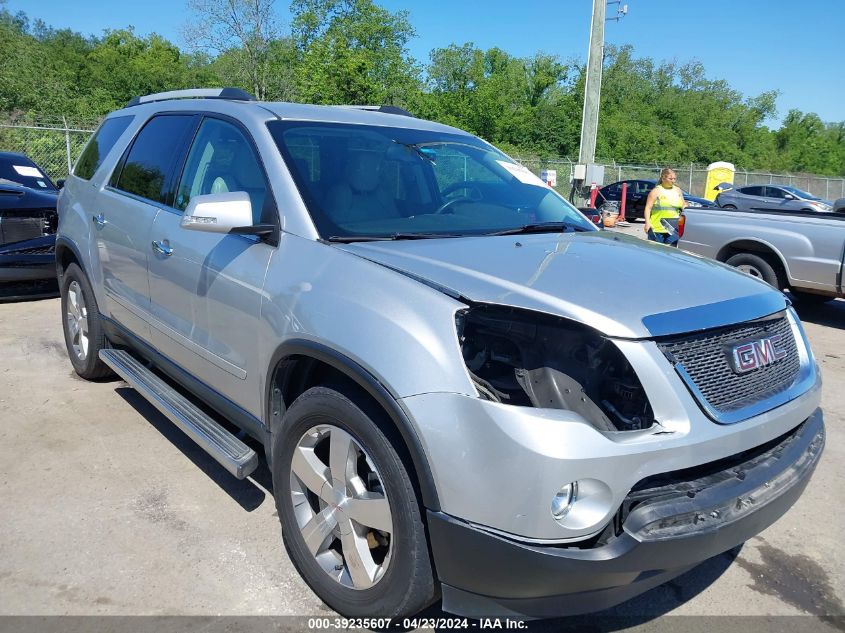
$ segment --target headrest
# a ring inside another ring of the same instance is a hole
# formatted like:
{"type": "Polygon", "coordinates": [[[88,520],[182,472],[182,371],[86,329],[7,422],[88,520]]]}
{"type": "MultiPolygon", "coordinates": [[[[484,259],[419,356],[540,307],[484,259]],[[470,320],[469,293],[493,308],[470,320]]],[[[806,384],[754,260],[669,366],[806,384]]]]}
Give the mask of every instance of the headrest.
{"type": "Polygon", "coordinates": [[[373,152],[362,152],[352,152],[347,168],[347,177],[350,185],[353,190],[360,193],[367,193],[375,190],[379,182],[381,161],[381,156],[373,152]]]}

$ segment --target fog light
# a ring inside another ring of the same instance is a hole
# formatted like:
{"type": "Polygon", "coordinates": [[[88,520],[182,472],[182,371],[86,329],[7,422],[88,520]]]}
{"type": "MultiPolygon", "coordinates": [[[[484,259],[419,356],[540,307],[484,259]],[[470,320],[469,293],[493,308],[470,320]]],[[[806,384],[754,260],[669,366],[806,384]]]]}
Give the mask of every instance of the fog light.
{"type": "Polygon", "coordinates": [[[567,515],[577,498],[578,486],[577,482],[573,482],[562,487],[552,500],[551,507],[551,511],[554,519],[560,521],[567,515]]]}

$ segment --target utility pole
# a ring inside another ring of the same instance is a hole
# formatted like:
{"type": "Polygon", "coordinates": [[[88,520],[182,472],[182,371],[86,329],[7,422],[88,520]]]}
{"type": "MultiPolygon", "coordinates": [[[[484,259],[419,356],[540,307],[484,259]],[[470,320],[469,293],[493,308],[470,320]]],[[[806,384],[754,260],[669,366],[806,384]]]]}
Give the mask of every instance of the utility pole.
{"type": "Polygon", "coordinates": [[[606,12],[606,0],[593,0],[593,8],[590,39],[585,84],[585,94],[582,115],[582,121],[579,156],[579,164],[583,165],[592,164],[595,159],[596,142],[599,114],[601,83],[603,61],[604,35],[606,12]]]}

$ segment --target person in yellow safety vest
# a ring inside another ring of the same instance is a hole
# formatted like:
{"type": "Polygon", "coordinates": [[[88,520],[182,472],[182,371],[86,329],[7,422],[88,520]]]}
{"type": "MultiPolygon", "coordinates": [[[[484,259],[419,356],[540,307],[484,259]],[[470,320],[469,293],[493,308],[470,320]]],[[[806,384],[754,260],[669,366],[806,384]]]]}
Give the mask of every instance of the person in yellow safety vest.
{"type": "Polygon", "coordinates": [[[644,229],[647,233],[649,240],[670,245],[677,246],[677,237],[670,234],[666,227],[662,225],[661,220],[678,218],[681,212],[688,204],[684,199],[682,190],[674,184],[677,178],[675,171],[670,168],[665,168],[661,170],[659,183],[648,195],[644,211],[645,225],[644,229]]]}

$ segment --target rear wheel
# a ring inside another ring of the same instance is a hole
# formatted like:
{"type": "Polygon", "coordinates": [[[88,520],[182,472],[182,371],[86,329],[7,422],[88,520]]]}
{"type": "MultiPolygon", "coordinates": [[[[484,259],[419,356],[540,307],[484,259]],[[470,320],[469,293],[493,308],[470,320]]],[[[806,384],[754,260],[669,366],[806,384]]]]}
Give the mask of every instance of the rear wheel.
{"type": "Polygon", "coordinates": [[[422,514],[406,467],[378,422],[382,415],[371,407],[360,405],[342,392],[324,387],[313,387],[296,399],[285,416],[284,426],[274,440],[273,487],[285,545],[294,564],[314,592],[333,609],[348,617],[397,617],[416,614],[435,599],[435,587],[422,514]]]}
{"type": "Polygon", "coordinates": [[[728,204],[724,205],[720,208],[731,210],[735,210],[738,208],[734,205],[728,204]]]}
{"type": "Polygon", "coordinates": [[[780,291],[784,286],[783,278],[775,264],[772,263],[761,255],[749,253],[739,253],[729,258],[726,263],[750,275],[766,282],[780,291]]]}
{"type": "Polygon", "coordinates": [[[112,375],[112,370],[99,359],[99,351],[107,347],[108,343],[103,330],[98,307],[94,293],[87,278],[77,264],[71,263],[62,275],[61,288],[61,306],[63,318],[63,331],[69,358],[74,369],[79,376],[89,381],[112,375]]]}

